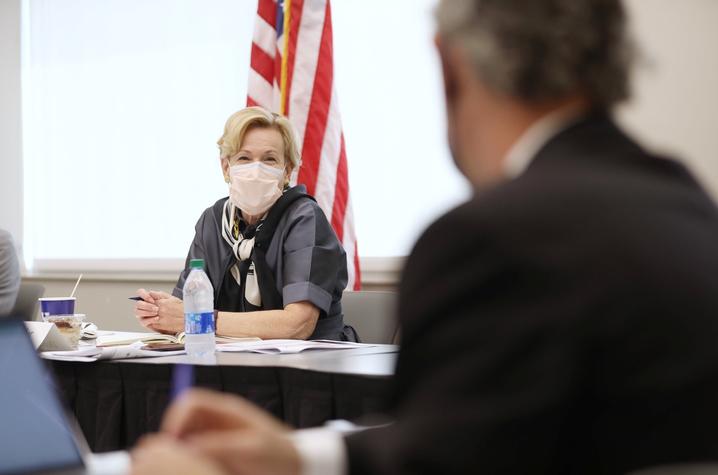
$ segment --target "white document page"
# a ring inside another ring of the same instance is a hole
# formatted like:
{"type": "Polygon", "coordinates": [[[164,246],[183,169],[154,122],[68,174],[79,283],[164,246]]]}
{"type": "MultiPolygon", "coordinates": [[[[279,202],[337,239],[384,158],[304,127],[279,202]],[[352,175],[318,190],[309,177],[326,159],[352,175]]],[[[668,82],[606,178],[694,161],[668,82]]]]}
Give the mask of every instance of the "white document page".
{"type": "Polygon", "coordinates": [[[267,354],[294,354],[309,350],[330,350],[347,349],[365,347],[371,347],[376,345],[358,343],[327,340],[304,340],[282,339],[271,339],[253,342],[242,342],[217,345],[217,351],[226,352],[247,352],[267,354]]]}
{"type": "Polygon", "coordinates": [[[61,334],[54,323],[45,322],[25,321],[25,325],[37,351],[56,351],[71,350],[73,347],[68,339],[61,334]]]}

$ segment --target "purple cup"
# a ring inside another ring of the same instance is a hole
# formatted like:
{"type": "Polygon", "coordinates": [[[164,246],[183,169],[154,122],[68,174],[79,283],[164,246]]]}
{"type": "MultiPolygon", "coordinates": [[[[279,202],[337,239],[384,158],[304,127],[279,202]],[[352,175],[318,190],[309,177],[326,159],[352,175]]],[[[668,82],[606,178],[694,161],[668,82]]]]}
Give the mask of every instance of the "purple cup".
{"type": "Polygon", "coordinates": [[[48,298],[39,298],[41,313],[43,320],[48,316],[53,315],[63,315],[74,314],[75,304],[76,297],[52,297],[48,298]]]}

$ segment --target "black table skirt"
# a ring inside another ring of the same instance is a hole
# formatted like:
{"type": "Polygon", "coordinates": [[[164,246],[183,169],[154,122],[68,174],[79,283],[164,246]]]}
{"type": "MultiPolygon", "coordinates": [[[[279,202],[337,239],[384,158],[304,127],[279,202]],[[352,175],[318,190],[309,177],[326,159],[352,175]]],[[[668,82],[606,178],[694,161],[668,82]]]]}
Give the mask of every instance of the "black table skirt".
{"type": "MultiPolygon", "coordinates": [[[[143,434],[157,430],[170,398],[170,385],[173,365],[99,362],[87,363],[48,361],[58,383],[61,396],[76,417],[92,451],[101,452],[131,448],[143,434]]],[[[279,367],[221,366],[196,366],[195,371],[195,385],[244,396],[294,427],[299,428],[318,426],[331,419],[355,419],[364,415],[382,411],[385,406],[391,378],[327,373],[279,367]]]]}

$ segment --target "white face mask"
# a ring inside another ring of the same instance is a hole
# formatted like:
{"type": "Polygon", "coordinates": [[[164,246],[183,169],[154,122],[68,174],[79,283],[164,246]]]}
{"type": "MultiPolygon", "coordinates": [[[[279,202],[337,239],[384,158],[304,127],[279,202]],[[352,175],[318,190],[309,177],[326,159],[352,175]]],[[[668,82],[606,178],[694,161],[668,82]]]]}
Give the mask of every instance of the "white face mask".
{"type": "Polygon", "coordinates": [[[251,216],[261,216],[273,205],[282,194],[280,187],[284,174],[284,170],[272,167],[259,162],[231,166],[229,170],[230,178],[230,200],[232,204],[251,216]]]}

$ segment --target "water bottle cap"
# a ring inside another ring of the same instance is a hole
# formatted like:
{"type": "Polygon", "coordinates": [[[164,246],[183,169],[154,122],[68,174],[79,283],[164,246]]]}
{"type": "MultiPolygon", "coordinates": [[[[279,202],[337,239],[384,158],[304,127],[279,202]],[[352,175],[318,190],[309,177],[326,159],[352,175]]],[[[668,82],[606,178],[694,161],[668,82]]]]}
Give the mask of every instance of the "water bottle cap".
{"type": "Polygon", "coordinates": [[[204,269],[204,265],[205,265],[204,259],[191,259],[190,262],[190,269],[196,269],[194,268],[204,269]]]}

